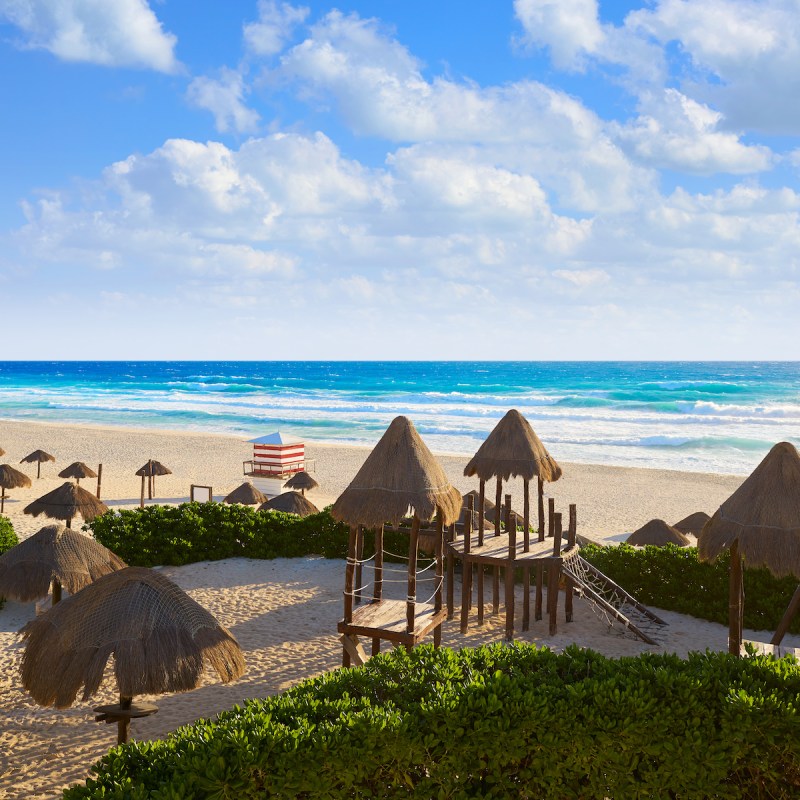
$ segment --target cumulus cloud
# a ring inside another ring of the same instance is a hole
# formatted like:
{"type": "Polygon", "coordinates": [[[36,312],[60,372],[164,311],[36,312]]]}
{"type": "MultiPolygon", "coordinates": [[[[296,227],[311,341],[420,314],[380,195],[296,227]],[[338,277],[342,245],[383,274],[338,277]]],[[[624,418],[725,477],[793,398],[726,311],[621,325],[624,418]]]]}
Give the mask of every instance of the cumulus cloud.
{"type": "Polygon", "coordinates": [[[115,0],[111,2],[98,2],[94,0],[0,0],[0,16],[20,29],[24,35],[23,46],[48,51],[64,61],[86,62],[108,66],[144,68],[168,73],[175,72],[179,66],[174,54],[176,36],[165,31],[146,0],[115,0]]]}
{"type": "Polygon", "coordinates": [[[258,21],[244,25],[243,33],[246,49],[252,54],[258,56],[272,56],[280,52],[290,38],[296,26],[302,24],[310,13],[308,8],[274,0],[259,0],[258,7],[258,21]]]}
{"type": "Polygon", "coordinates": [[[187,88],[187,99],[192,105],[209,111],[214,115],[216,127],[219,132],[234,131],[240,133],[251,133],[257,130],[260,117],[254,109],[248,108],[244,100],[247,90],[243,76],[240,72],[223,67],[218,78],[202,76],[193,79],[187,88]]]}

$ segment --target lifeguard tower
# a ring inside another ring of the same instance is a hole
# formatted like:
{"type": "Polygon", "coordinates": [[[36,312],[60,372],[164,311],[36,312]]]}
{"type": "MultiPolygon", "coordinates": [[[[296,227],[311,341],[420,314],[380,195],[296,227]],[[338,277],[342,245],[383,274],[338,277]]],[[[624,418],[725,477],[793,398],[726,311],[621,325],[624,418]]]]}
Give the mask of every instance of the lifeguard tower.
{"type": "Polygon", "coordinates": [[[253,446],[253,458],[243,462],[243,474],[250,478],[254,486],[267,495],[273,496],[281,493],[284,482],[298,472],[313,470],[316,462],[305,459],[305,445],[303,439],[278,431],[249,441],[253,446]]]}

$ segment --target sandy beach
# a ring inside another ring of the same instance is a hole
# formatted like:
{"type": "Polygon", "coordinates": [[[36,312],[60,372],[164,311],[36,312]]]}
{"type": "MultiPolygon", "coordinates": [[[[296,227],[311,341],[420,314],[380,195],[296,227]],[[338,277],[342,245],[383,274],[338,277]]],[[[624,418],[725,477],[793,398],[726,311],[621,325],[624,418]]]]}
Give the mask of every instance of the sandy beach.
{"type": "MultiPolygon", "coordinates": [[[[244,700],[281,691],[304,679],[338,667],[342,656],[335,628],[340,615],[345,562],[310,557],[296,560],[255,561],[238,559],[165,568],[164,572],[215,615],[238,639],[247,657],[247,674],[234,684],[223,687],[210,678],[193,693],[155,698],[160,712],[131,726],[133,739],[162,737],[179,726],[216,713],[244,700]]],[[[21,539],[32,534],[48,522],[21,513],[26,504],[64,482],[56,474],[74,460],[103,465],[102,498],[112,508],[137,507],[141,480],[133,473],[151,457],[170,467],[174,474],[157,479],[155,502],[175,503],[187,500],[191,483],[211,485],[218,500],[242,482],[242,462],[250,457],[250,446],[241,438],[219,435],[53,425],[30,422],[4,422],[0,424],[0,444],[7,453],[1,460],[18,468],[20,459],[37,448],[54,454],[56,462],[42,464],[42,478],[37,481],[35,465],[22,465],[33,480],[32,488],[12,491],[4,509],[21,539]]],[[[20,688],[18,674],[19,647],[16,632],[35,612],[33,604],[7,603],[0,616],[0,798],[54,798],[69,784],[87,778],[89,767],[115,743],[115,729],[92,723],[92,706],[114,700],[113,679],[102,696],[64,711],[38,708],[20,688]]],[[[697,510],[712,513],[744,480],[737,476],[572,464],[563,464],[564,478],[546,489],[555,499],[557,511],[577,503],[579,535],[603,541],[617,541],[654,516],[672,523],[697,510]]],[[[560,619],[558,635],[550,638],[545,622],[536,623],[516,638],[560,649],[573,642],[613,656],[634,655],[653,648],[683,654],[691,650],[726,649],[728,631],[722,626],[663,611],[668,624],[658,647],[652,648],[607,626],[580,598],[575,603],[575,621],[567,625],[560,619]]],[[[347,485],[370,450],[366,448],[308,444],[307,457],[316,461],[314,476],[321,486],[308,496],[320,508],[333,501],[347,485]]],[[[443,644],[453,647],[501,641],[504,621],[502,614],[460,636],[457,621],[444,625],[443,644]]],[[[477,481],[462,477],[467,457],[449,454],[438,457],[452,482],[462,493],[477,487],[477,481]]],[[[512,504],[521,505],[521,484],[511,483],[512,504]]],[[[786,645],[800,645],[799,637],[786,637],[786,645]]],[[[97,483],[90,479],[81,483],[92,491],[97,483]]],[[[759,638],[754,632],[745,632],[745,638],[759,638]]]]}

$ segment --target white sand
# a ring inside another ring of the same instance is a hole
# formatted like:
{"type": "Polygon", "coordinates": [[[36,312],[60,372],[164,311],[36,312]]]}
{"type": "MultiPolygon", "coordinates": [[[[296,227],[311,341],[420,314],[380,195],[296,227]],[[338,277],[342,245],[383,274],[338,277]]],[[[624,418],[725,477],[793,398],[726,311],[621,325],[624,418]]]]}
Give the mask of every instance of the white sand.
{"type": "MultiPolygon", "coordinates": [[[[342,657],[335,627],[341,615],[344,562],[308,558],[295,560],[253,561],[237,558],[163,570],[234,633],[246,654],[247,674],[233,685],[221,686],[209,675],[204,686],[188,694],[153,698],[161,710],[154,716],[131,723],[132,739],[159,738],[179,726],[216,713],[252,697],[262,697],[286,689],[301,680],[338,667],[342,657]]],[[[137,506],[141,481],[132,473],[151,457],[163,461],[175,474],[157,479],[157,498],[161,503],[186,501],[191,483],[213,485],[215,497],[221,497],[242,482],[242,461],[250,457],[250,446],[240,439],[227,436],[0,422],[0,443],[7,453],[1,460],[15,466],[30,451],[41,448],[56,456],[57,462],[42,465],[43,477],[30,489],[13,491],[5,509],[21,538],[32,534],[47,522],[21,514],[25,504],[63,483],[55,474],[74,460],[104,464],[102,498],[113,507],[137,506]]],[[[19,687],[17,630],[34,615],[34,605],[9,602],[0,614],[0,798],[59,798],[61,788],[87,777],[89,767],[115,743],[116,727],[93,723],[92,706],[115,701],[113,680],[93,701],[62,711],[38,708],[19,687]]],[[[672,523],[698,509],[711,513],[741,482],[741,477],[568,464],[563,479],[550,488],[560,511],[573,501],[578,505],[579,533],[598,539],[619,539],[654,516],[672,523]]],[[[660,647],[653,648],[607,627],[580,598],[575,600],[575,621],[567,625],[560,614],[558,635],[549,637],[546,622],[532,623],[530,632],[518,632],[518,640],[547,644],[557,650],[573,642],[615,656],[661,649],[682,654],[691,650],[726,649],[727,631],[723,626],[668,612],[658,612],[669,622],[660,647]]],[[[321,487],[308,495],[319,508],[332,501],[353,477],[369,449],[309,445],[308,456],[317,459],[315,476],[321,487]]],[[[467,637],[460,636],[457,620],[444,625],[443,644],[454,647],[502,640],[505,618],[498,616],[489,615],[482,629],[473,624],[467,637]]],[[[461,475],[466,457],[442,456],[441,460],[455,486],[465,492],[477,484],[461,475]]],[[[515,508],[520,506],[521,486],[512,484],[515,508]]],[[[800,646],[800,637],[787,637],[786,645],[800,646]]],[[[746,632],[745,637],[766,640],[765,634],[746,632]]],[[[35,477],[35,465],[23,465],[28,474],[35,477]]],[[[96,482],[88,479],[81,484],[93,491],[96,482]]]]}

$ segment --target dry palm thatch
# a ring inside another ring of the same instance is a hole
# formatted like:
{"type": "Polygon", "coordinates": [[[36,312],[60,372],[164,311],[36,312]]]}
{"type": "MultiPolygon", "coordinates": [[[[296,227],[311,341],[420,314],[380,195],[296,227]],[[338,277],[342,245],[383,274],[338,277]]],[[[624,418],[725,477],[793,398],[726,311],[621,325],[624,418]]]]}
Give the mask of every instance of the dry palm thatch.
{"type": "Polygon", "coordinates": [[[293,514],[303,517],[319,513],[319,509],[298,492],[291,491],[283,493],[268,501],[259,507],[258,511],[276,511],[293,514]]]}
{"type": "Polygon", "coordinates": [[[319,486],[318,482],[306,472],[303,471],[296,474],[286,482],[285,487],[294,490],[300,490],[303,494],[307,490],[313,490],[319,486]]]}
{"type": "Polygon", "coordinates": [[[172,474],[172,471],[158,461],[151,459],[135,473],[137,476],[150,477],[160,476],[172,474]]]}
{"type": "Polygon", "coordinates": [[[253,505],[263,503],[267,500],[266,496],[250,482],[245,482],[238,487],[224,498],[224,502],[234,504],[253,505]]]}
{"type": "Polygon", "coordinates": [[[31,486],[31,480],[27,475],[15,469],[8,464],[0,465],[0,513],[4,512],[5,489],[26,488],[31,486]]]}
{"type": "Polygon", "coordinates": [[[536,477],[549,482],[557,481],[562,475],[562,469],[549,454],[529,423],[516,409],[512,409],[500,420],[465,468],[464,475],[469,477],[477,475],[478,479],[485,480],[496,477],[506,481],[513,476],[519,476],[528,481],[536,477]]]}
{"type": "Polygon", "coordinates": [[[775,445],[747,479],[720,507],[703,529],[698,539],[698,553],[702,560],[714,561],[720,553],[738,541],[738,551],[748,567],[766,566],[777,577],[791,575],[800,578],[800,456],[794,446],[786,441],[775,445]]]}
{"type": "Polygon", "coordinates": [[[107,506],[86,490],[70,482],[66,482],[59,487],[34,501],[24,508],[24,513],[37,517],[42,514],[51,518],[66,521],[67,527],[71,527],[71,520],[78,515],[82,516],[84,520],[89,521],[109,510],[107,506]]]}
{"type": "Polygon", "coordinates": [[[86,701],[98,691],[110,656],[114,655],[114,671],[120,695],[129,698],[135,695],[190,691],[199,685],[204,669],[204,661],[208,661],[223,682],[230,682],[243,674],[245,666],[241,649],[233,636],[206,610],[166,577],[148,568],[128,567],[100,578],[78,593],[69,597],[26,625],[20,632],[27,642],[20,667],[23,685],[39,705],[66,708],[73,704],[83,686],[82,700],[86,701]]]}
{"type": "Polygon", "coordinates": [[[97,473],[84,463],[79,461],[71,464],[59,473],[58,476],[64,478],[75,478],[78,484],[81,478],[97,478],[97,473]]]}
{"type": "Polygon", "coordinates": [[[331,511],[334,517],[351,525],[363,525],[368,528],[379,526],[387,522],[397,525],[410,509],[424,522],[432,519],[439,512],[445,526],[457,521],[461,507],[461,496],[449,482],[442,468],[422,440],[410,420],[401,415],[393,420],[350,484],[334,504],[331,511]]]}
{"type": "Polygon", "coordinates": [[[660,519],[653,519],[632,533],[626,540],[626,544],[642,546],[646,545],[663,546],[669,544],[675,544],[683,546],[690,544],[690,540],[681,532],[660,519]]]}
{"type": "Polygon", "coordinates": [[[89,536],[57,524],[50,524],[0,556],[0,595],[21,602],[30,602],[48,595],[51,583],[55,581],[73,595],[100,577],[126,567],[125,563],[112,552],[89,536]]]}
{"type": "Polygon", "coordinates": [[[698,536],[706,523],[710,520],[710,516],[704,512],[696,512],[686,517],[671,527],[673,527],[683,533],[698,536]]]}
{"type": "Polygon", "coordinates": [[[35,451],[22,459],[21,459],[20,463],[37,463],[37,478],[41,478],[41,463],[50,461],[55,462],[55,457],[42,450],[35,450],[35,451]]]}

